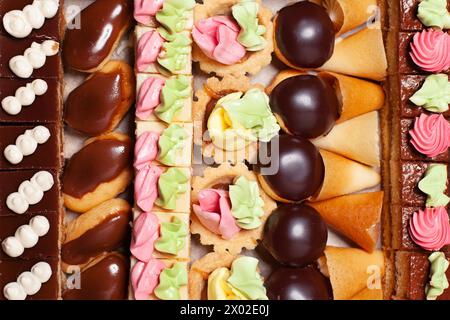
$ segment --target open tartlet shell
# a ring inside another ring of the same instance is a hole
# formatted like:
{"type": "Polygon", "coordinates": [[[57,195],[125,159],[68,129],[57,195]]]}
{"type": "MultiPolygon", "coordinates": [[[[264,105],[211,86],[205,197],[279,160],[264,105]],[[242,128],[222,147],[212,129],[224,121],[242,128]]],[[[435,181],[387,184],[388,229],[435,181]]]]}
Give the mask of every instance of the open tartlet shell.
{"type": "MultiPolygon", "coordinates": [[[[209,74],[214,73],[222,77],[228,75],[240,76],[248,73],[254,75],[258,73],[261,69],[270,64],[274,47],[273,42],[273,33],[272,12],[261,4],[261,0],[254,0],[260,4],[258,16],[259,23],[267,28],[264,37],[267,43],[266,47],[262,50],[254,52],[248,52],[242,61],[233,65],[225,65],[207,57],[199,47],[194,42],[193,51],[193,60],[199,62],[201,70],[209,74]]],[[[194,10],[195,23],[201,20],[220,15],[231,15],[231,7],[241,1],[239,0],[204,0],[202,4],[197,4],[194,10]]]]}
{"type": "MultiPolygon", "coordinates": [[[[264,226],[265,222],[275,208],[277,207],[275,202],[259,186],[260,195],[264,203],[263,210],[264,214],[261,218],[261,224],[258,228],[250,230],[242,230],[231,239],[227,240],[205,228],[194,214],[191,215],[191,234],[200,234],[200,242],[204,245],[213,245],[216,252],[229,252],[232,254],[238,254],[245,248],[250,250],[255,248],[262,236],[264,226]]],[[[231,184],[237,177],[244,176],[249,180],[258,182],[255,174],[247,168],[244,164],[240,163],[235,166],[228,164],[223,164],[217,168],[209,168],[205,169],[203,177],[193,177],[192,204],[198,204],[198,195],[201,190],[214,187],[219,184],[231,184]]]]}
{"type": "Polygon", "coordinates": [[[219,99],[224,95],[235,92],[245,92],[255,88],[264,91],[264,86],[257,84],[251,84],[249,78],[243,76],[237,77],[231,76],[227,76],[220,80],[216,77],[212,77],[207,80],[203,87],[196,92],[193,104],[194,139],[194,144],[201,146],[203,156],[213,159],[215,163],[219,164],[224,162],[237,163],[247,160],[251,161],[256,158],[258,146],[257,142],[251,142],[243,149],[235,151],[228,151],[217,147],[210,141],[204,139],[204,132],[207,130],[205,118],[207,115],[207,108],[209,103],[215,99],[219,99]]]}

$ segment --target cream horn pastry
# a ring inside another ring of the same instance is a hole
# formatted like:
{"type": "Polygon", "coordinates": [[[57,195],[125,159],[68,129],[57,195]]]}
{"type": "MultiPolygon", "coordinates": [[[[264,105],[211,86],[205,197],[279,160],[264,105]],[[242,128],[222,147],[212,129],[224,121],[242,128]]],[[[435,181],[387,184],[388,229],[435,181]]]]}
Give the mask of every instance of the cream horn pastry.
{"type": "Polygon", "coordinates": [[[64,60],[67,66],[78,71],[92,73],[102,68],[108,61],[113,52],[117,47],[122,36],[127,32],[131,25],[132,17],[132,5],[130,0],[112,0],[110,1],[96,1],[91,4],[80,12],[78,16],[74,18],[73,25],[77,21],[82,21],[80,27],[68,29],[65,35],[63,53],[64,60]]]}
{"type": "MultiPolygon", "coordinates": [[[[317,69],[336,72],[376,80],[381,80],[385,78],[387,73],[387,64],[382,33],[379,28],[366,28],[336,42],[336,29],[341,29],[344,25],[338,21],[333,22],[327,9],[310,1],[300,1],[284,8],[279,11],[274,21],[275,29],[274,35],[275,51],[278,58],[293,69],[317,69]],[[313,30],[312,34],[303,31],[306,29],[313,30]]],[[[345,14],[349,18],[348,12],[360,11],[354,16],[360,16],[355,20],[365,24],[372,1],[333,1],[349,7],[345,14]]],[[[345,29],[355,23],[348,23],[345,29]]]]}
{"type": "Polygon", "coordinates": [[[126,63],[117,60],[113,60],[104,65],[100,70],[87,77],[84,82],[70,93],[65,103],[65,121],[69,126],[77,131],[90,136],[103,134],[114,130],[129,110],[135,99],[135,80],[132,68],[126,63]]]}
{"type": "Polygon", "coordinates": [[[271,11],[264,6],[260,0],[206,0],[202,4],[198,4],[195,9],[195,23],[192,33],[195,44],[193,54],[193,60],[199,62],[201,70],[207,73],[214,73],[222,77],[228,75],[239,76],[247,74],[256,74],[271,62],[271,56],[273,49],[273,28],[271,11]]]}
{"type": "Polygon", "coordinates": [[[137,120],[158,122],[156,121],[161,121],[169,124],[173,122],[192,122],[192,108],[193,86],[193,77],[184,75],[165,77],[161,75],[137,73],[137,89],[136,116],[137,120]]]}
{"type": "Polygon", "coordinates": [[[244,164],[238,164],[234,166],[223,164],[218,167],[205,169],[203,177],[193,177],[192,195],[191,233],[200,235],[200,242],[204,245],[213,245],[216,252],[229,252],[233,254],[239,254],[243,248],[254,249],[262,236],[265,221],[276,207],[276,203],[267,195],[259,185],[255,174],[249,170],[244,164]]]}
{"type": "Polygon", "coordinates": [[[306,200],[319,201],[363,190],[377,185],[380,181],[380,175],[372,168],[325,150],[319,150],[308,140],[287,135],[282,135],[275,138],[268,144],[267,149],[275,152],[275,156],[269,155],[267,163],[258,162],[254,167],[261,185],[268,195],[277,201],[286,202],[300,202],[306,200]]]}
{"type": "Polygon", "coordinates": [[[129,240],[130,222],[132,217],[130,205],[124,199],[113,199],[104,202],[68,223],[65,228],[65,233],[61,249],[62,268],[65,272],[75,266],[82,267],[88,264],[97,257],[118,249],[129,240]]]}
{"type": "Polygon", "coordinates": [[[229,162],[236,163],[245,160],[255,160],[259,142],[266,142],[278,134],[280,127],[270,109],[268,96],[263,92],[261,85],[252,85],[246,77],[236,78],[228,76],[221,80],[214,78],[208,79],[204,87],[196,93],[197,100],[193,104],[194,126],[194,144],[201,145],[204,157],[211,157],[217,163],[229,162]]]}
{"type": "Polygon", "coordinates": [[[189,274],[189,290],[190,298],[194,300],[268,300],[267,294],[263,279],[259,272],[258,266],[259,262],[256,258],[245,256],[235,256],[227,252],[219,253],[213,252],[206,255],[192,264],[189,274]]]}
{"type": "Polygon", "coordinates": [[[63,187],[64,204],[69,209],[79,213],[85,212],[95,207],[105,201],[113,198],[124,191],[131,181],[132,177],[131,160],[132,153],[131,146],[131,142],[129,137],[120,133],[110,133],[87,140],[83,148],[72,157],[67,165],[62,179],[63,187]]]}

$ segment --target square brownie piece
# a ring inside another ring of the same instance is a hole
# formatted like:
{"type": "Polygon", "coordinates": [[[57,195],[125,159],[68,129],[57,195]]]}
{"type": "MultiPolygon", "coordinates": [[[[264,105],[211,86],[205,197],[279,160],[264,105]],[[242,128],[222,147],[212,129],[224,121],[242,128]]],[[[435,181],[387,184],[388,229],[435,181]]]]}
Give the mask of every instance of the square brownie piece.
{"type": "MultiPolygon", "coordinates": [[[[6,171],[0,172],[0,217],[14,215],[12,216],[17,216],[17,214],[8,208],[6,202],[7,197],[12,193],[17,192],[20,185],[23,181],[31,179],[39,170],[24,170],[22,171],[6,171]]],[[[46,170],[53,175],[54,183],[51,189],[45,192],[42,200],[38,203],[34,205],[30,205],[25,214],[30,214],[44,212],[60,212],[61,202],[59,190],[60,190],[59,178],[57,172],[53,170],[46,170]]]]}
{"type": "MultiPolygon", "coordinates": [[[[0,242],[9,237],[14,235],[18,228],[23,225],[28,225],[32,218],[39,215],[47,218],[50,224],[50,228],[47,234],[39,238],[38,242],[34,247],[26,249],[23,254],[16,259],[43,259],[51,257],[58,257],[59,253],[59,244],[60,221],[59,214],[56,212],[39,212],[32,214],[28,214],[5,216],[0,216],[0,242]]],[[[0,250],[0,260],[11,259],[3,250],[0,250]]]]}
{"type": "Polygon", "coordinates": [[[24,156],[22,161],[17,164],[13,164],[8,161],[5,156],[4,153],[5,148],[9,145],[14,145],[17,138],[28,130],[32,130],[36,127],[35,125],[29,126],[0,126],[0,137],[2,137],[0,141],[0,170],[34,169],[57,169],[61,167],[61,154],[60,131],[60,124],[53,123],[42,125],[50,131],[50,137],[44,144],[38,144],[34,153],[28,156],[24,156]]]}
{"type": "Polygon", "coordinates": [[[31,270],[34,265],[39,262],[46,262],[50,265],[52,272],[51,278],[47,282],[43,283],[41,288],[37,293],[26,298],[28,300],[55,300],[59,298],[60,294],[60,289],[59,258],[48,258],[46,259],[33,259],[29,260],[15,259],[10,259],[0,260],[0,288],[2,288],[0,295],[0,300],[6,300],[3,291],[5,285],[11,282],[15,282],[20,274],[31,270]]]}
{"type": "MultiPolygon", "coordinates": [[[[30,47],[33,42],[42,43],[44,40],[33,39],[33,38],[17,39],[2,35],[0,35],[0,78],[18,78],[10,69],[9,64],[9,60],[18,55],[23,55],[24,51],[30,47]]],[[[60,53],[46,58],[45,65],[41,68],[34,70],[30,78],[31,79],[35,79],[40,78],[44,79],[51,78],[59,78],[62,74],[62,66],[60,53]]]]}
{"type": "Polygon", "coordinates": [[[399,11],[400,17],[400,31],[418,31],[423,30],[424,26],[417,16],[418,6],[421,0],[400,0],[400,13],[399,11]]]}
{"type": "MultiPolygon", "coordinates": [[[[39,29],[33,29],[33,30],[28,37],[43,40],[48,39],[61,40],[64,29],[65,28],[63,10],[64,4],[64,0],[59,0],[59,8],[58,12],[54,17],[49,19],[45,19],[44,25],[39,29]]],[[[15,10],[22,10],[26,6],[32,4],[34,0],[0,0],[0,16],[1,18],[10,11],[15,10]]],[[[2,22],[0,25],[0,34],[7,36],[15,40],[15,38],[7,33],[4,27],[2,22]]]]}
{"type": "MultiPolygon", "coordinates": [[[[61,120],[62,104],[61,87],[57,79],[46,79],[48,87],[47,92],[41,96],[37,96],[34,102],[29,106],[24,106],[19,114],[15,115],[11,115],[6,112],[0,106],[0,123],[37,123],[60,122],[61,120]]],[[[14,96],[17,89],[25,86],[34,80],[25,79],[0,78],[0,102],[5,98],[9,96],[14,96]]]]}
{"type": "Polygon", "coordinates": [[[413,129],[415,121],[415,118],[410,118],[406,119],[400,119],[401,125],[401,136],[400,153],[400,157],[402,160],[413,161],[433,161],[438,162],[449,163],[450,159],[450,155],[449,150],[435,157],[431,158],[427,157],[427,156],[420,153],[415,148],[411,143],[411,137],[409,131],[413,129]]]}

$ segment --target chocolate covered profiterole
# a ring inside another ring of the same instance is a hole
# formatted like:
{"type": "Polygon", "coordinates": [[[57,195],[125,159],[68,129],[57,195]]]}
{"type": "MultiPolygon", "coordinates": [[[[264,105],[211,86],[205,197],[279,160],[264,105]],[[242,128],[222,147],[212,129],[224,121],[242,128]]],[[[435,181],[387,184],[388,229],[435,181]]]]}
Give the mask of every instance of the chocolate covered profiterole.
{"type": "Polygon", "coordinates": [[[132,19],[132,2],[129,0],[111,0],[107,1],[96,1],[80,12],[79,16],[73,19],[80,19],[81,23],[81,27],[67,30],[64,42],[63,55],[65,63],[70,68],[83,72],[94,72],[101,69],[117,46],[122,35],[129,29],[132,19]]]}
{"type": "Polygon", "coordinates": [[[131,160],[132,154],[130,138],[124,134],[116,133],[110,133],[88,140],[83,148],[71,158],[65,169],[63,177],[63,186],[64,202],[65,206],[74,211],[80,213],[88,211],[104,201],[111,199],[123,192],[130,182],[132,177],[131,160]]]}
{"type": "Polygon", "coordinates": [[[127,63],[120,61],[109,61],[102,69],[91,75],[77,88],[69,94],[65,104],[65,122],[72,128],[87,135],[97,135],[111,131],[117,126],[129,109],[134,101],[135,89],[135,80],[132,68],[127,63]]]}
{"type": "Polygon", "coordinates": [[[292,268],[282,267],[274,271],[265,282],[265,286],[267,290],[267,295],[270,300],[332,300],[331,286],[329,280],[325,277],[314,267],[310,266],[303,268],[292,268]]]}
{"type": "Polygon", "coordinates": [[[62,265],[63,270],[67,270],[70,266],[77,265],[85,265],[99,255],[119,249],[122,245],[126,244],[129,239],[129,235],[130,227],[129,223],[131,219],[131,207],[124,199],[113,199],[105,202],[83,214],[66,225],[65,234],[61,250],[62,265]]]}
{"type": "MultiPolygon", "coordinates": [[[[81,281],[81,288],[65,288],[62,295],[63,300],[123,300],[127,298],[128,288],[128,283],[129,265],[128,260],[124,255],[114,252],[105,256],[101,256],[82,269],[80,277],[81,281]]],[[[67,281],[71,284],[70,276],[67,281]]]]}

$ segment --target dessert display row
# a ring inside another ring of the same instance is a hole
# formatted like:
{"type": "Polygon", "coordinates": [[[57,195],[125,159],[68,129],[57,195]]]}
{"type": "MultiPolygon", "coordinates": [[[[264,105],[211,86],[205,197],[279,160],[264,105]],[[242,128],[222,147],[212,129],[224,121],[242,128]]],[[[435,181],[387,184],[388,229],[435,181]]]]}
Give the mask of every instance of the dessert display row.
{"type": "Polygon", "coordinates": [[[0,225],[0,299],[128,300],[299,300],[446,299],[449,234],[448,205],[450,198],[447,190],[450,131],[448,119],[450,47],[448,0],[397,1],[393,4],[374,0],[299,1],[283,7],[274,15],[262,0],[204,0],[201,4],[191,0],[97,0],[80,11],[65,30],[62,0],[5,0],[0,3],[0,14],[3,24],[0,30],[0,182],[0,225]],[[250,76],[283,64],[267,87],[254,82],[250,76]],[[64,144],[64,132],[84,142],[72,155],[64,144]],[[337,232],[350,245],[338,248],[329,238],[329,231],[337,232]],[[69,93],[63,82],[74,75],[82,79],[69,93]],[[199,247],[209,252],[198,258],[199,247]],[[199,85],[198,74],[208,75],[199,85]]]}

